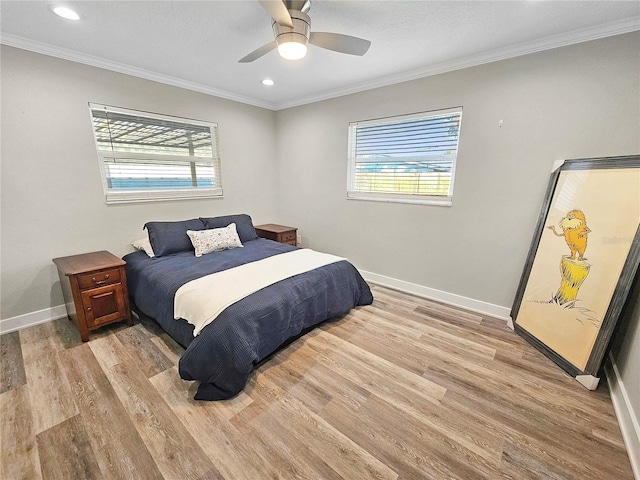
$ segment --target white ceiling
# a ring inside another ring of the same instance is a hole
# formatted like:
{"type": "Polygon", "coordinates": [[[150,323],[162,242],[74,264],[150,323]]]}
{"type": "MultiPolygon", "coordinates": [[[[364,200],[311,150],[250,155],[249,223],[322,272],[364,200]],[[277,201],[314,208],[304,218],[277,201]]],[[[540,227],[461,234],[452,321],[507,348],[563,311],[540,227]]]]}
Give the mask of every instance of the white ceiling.
{"type": "Polygon", "coordinates": [[[274,51],[252,63],[240,64],[238,60],[255,49],[273,40],[270,17],[256,0],[210,1],[2,1],[0,5],[2,43],[114,70],[276,110],[397,82],[555,47],[640,29],[640,1],[460,1],[312,0],[310,14],[312,31],[329,31],[361,37],[373,42],[369,52],[363,57],[341,54],[311,46],[305,59],[295,62],[283,60],[274,51]],[[80,14],[82,20],[74,22],[57,17],[48,8],[52,4],[70,6],[80,14]],[[263,86],[260,81],[268,77],[277,83],[271,87],[263,86]]]}

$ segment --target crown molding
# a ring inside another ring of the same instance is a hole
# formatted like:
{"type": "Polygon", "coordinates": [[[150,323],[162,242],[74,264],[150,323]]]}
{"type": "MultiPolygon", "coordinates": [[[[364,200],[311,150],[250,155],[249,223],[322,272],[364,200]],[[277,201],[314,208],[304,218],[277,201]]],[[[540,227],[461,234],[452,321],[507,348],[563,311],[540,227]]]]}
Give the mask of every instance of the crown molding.
{"type": "Polygon", "coordinates": [[[79,63],[161,83],[213,96],[275,111],[277,105],[252,98],[239,95],[226,91],[178,78],[158,73],[121,63],[59,47],[14,35],[2,33],[0,37],[0,43],[5,45],[22,49],[79,63]]]}
{"type": "Polygon", "coordinates": [[[627,33],[640,30],[640,16],[635,16],[623,20],[556,35],[495,50],[450,61],[432,65],[354,85],[345,88],[328,91],[320,94],[289,102],[280,103],[276,104],[276,111],[330,99],[431,76],[529,54],[627,33]]]}
{"type": "Polygon", "coordinates": [[[258,107],[276,111],[318,102],[382,87],[480,65],[561,47],[640,30],[640,16],[634,16],[627,19],[556,35],[533,41],[521,43],[487,52],[429,66],[356,84],[345,88],[336,89],[286,102],[271,103],[177,78],[67,49],[9,34],[0,34],[0,43],[18,48],[145,79],[218,97],[258,107]]]}

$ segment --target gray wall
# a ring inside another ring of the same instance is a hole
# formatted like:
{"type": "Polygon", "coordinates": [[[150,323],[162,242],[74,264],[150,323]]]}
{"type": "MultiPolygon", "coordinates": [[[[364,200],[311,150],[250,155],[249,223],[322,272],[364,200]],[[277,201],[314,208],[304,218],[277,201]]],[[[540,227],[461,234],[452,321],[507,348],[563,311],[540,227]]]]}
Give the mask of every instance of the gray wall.
{"type": "MultiPolygon", "coordinates": [[[[554,161],[561,159],[640,154],[640,32],[635,32],[426,78],[278,112],[279,220],[298,227],[307,245],[347,257],[361,269],[509,308],[512,304],[554,161]],[[464,109],[452,208],[346,200],[347,125],[353,121],[461,105],[464,109]]],[[[640,417],[640,328],[638,288],[630,301],[631,318],[626,336],[613,351],[627,395],[625,419],[640,417]]],[[[640,433],[630,437],[637,446],[640,433]]],[[[633,420],[625,428],[633,432],[633,420]]]]}
{"type": "Polygon", "coordinates": [[[640,34],[635,33],[571,46],[412,81],[278,112],[279,220],[297,226],[310,247],[346,256],[363,270],[506,307],[511,307],[554,161],[559,159],[634,154],[640,153],[640,68],[638,52],[640,34]],[[462,105],[464,109],[452,207],[447,207],[346,200],[348,122],[462,105]]]}
{"type": "Polygon", "coordinates": [[[627,451],[632,459],[632,464],[637,478],[640,478],[640,431],[636,430],[640,417],[640,299],[640,288],[636,288],[635,300],[631,302],[633,306],[630,314],[630,322],[620,350],[612,350],[619,373],[619,379],[625,387],[626,399],[622,398],[629,404],[621,406],[619,415],[626,415],[619,422],[626,422],[623,427],[627,433],[626,438],[627,451]],[[634,437],[634,425],[636,429],[634,437]]]}
{"type": "MultiPolygon", "coordinates": [[[[624,382],[627,395],[636,409],[636,418],[640,419],[640,307],[640,279],[634,291],[631,292],[635,299],[629,306],[627,314],[629,316],[627,328],[620,332],[624,334],[621,340],[621,345],[619,349],[614,345],[613,352],[621,378],[626,379],[624,382]]],[[[640,450],[636,456],[640,460],[640,450]]]]}
{"type": "MultiPolygon", "coordinates": [[[[52,257],[105,248],[119,255],[130,251],[129,242],[140,236],[143,222],[248,211],[257,222],[279,222],[299,227],[305,245],[349,257],[360,269],[506,307],[512,303],[553,162],[559,159],[640,153],[640,32],[636,32],[395,85],[275,113],[213,97],[2,46],[1,257],[2,319],[63,304],[52,257]],[[89,101],[211,121],[219,123],[225,199],[105,206],[87,106],[89,101]],[[448,107],[462,105],[464,111],[453,207],[421,206],[346,200],[347,124],[352,121],[448,107]]],[[[632,301],[628,333],[614,352],[631,404],[627,407],[638,418],[639,301],[632,301]]]]}
{"type": "Polygon", "coordinates": [[[149,220],[173,220],[230,213],[247,212],[260,222],[270,221],[276,216],[275,173],[275,112],[96,68],[3,46],[1,53],[1,220],[1,318],[5,319],[62,304],[63,300],[52,258],[83,252],[106,249],[119,256],[131,251],[130,242],[143,236],[142,225],[149,220]],[[89,113],[88,101],[214,122],[218,123],[224,192],[224,199],[213,199],[109,206],[105,204],[89,113]]]}
{"type": "MultiPolygon", "coordinates": [[[[611,379],[613,391],[620,391],[617,397],[619,407],[617,412],[623,433],[627,432],[627,449],[636,475],[636,479],[640,479],[640,431],[636,430],[640,417],[640,270],[636,276],[635,284],[629,295],[630,300],[621,316],[618,330],[612,342],[611,351],[614,357],[619,377],[611,379]],[[619,379],[623,385],[618,384],[619,379]],[[621,391],[624,386],[624,393],[621,391]]],[[[611,378],[610,371],[608,371],[608,378],[611,378]]]]}

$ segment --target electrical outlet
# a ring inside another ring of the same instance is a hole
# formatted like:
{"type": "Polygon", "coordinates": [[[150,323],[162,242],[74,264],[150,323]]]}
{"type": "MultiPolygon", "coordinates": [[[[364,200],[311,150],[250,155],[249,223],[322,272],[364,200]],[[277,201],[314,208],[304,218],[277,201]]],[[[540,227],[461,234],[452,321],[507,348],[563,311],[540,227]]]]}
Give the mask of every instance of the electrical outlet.
{"type": "Polygon", "coordinates": [[[296,239],[297,245],[301,245],[302,241],[302,239],[301,235],[297,235],[297,238],[296,239]]]}

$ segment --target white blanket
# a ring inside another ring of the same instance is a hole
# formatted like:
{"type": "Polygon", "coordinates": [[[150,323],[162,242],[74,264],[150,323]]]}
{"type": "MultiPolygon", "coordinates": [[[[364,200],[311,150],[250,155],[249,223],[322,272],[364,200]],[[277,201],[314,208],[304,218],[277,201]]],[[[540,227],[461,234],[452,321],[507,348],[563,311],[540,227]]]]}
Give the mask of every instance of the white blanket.
{"type": "Polygon", "coordinates": [[[307,249],[301,249],[290,252],[280,254],[196,279],[185,284],[177,290],[174,302],[174,319],[182,318],[195,326],[194,336],[198,335],[203,328],[216,319],[223,310],[234,303],[261,289],[285,279],[326,265],[344,260],[343,258],[307,249]]]}

